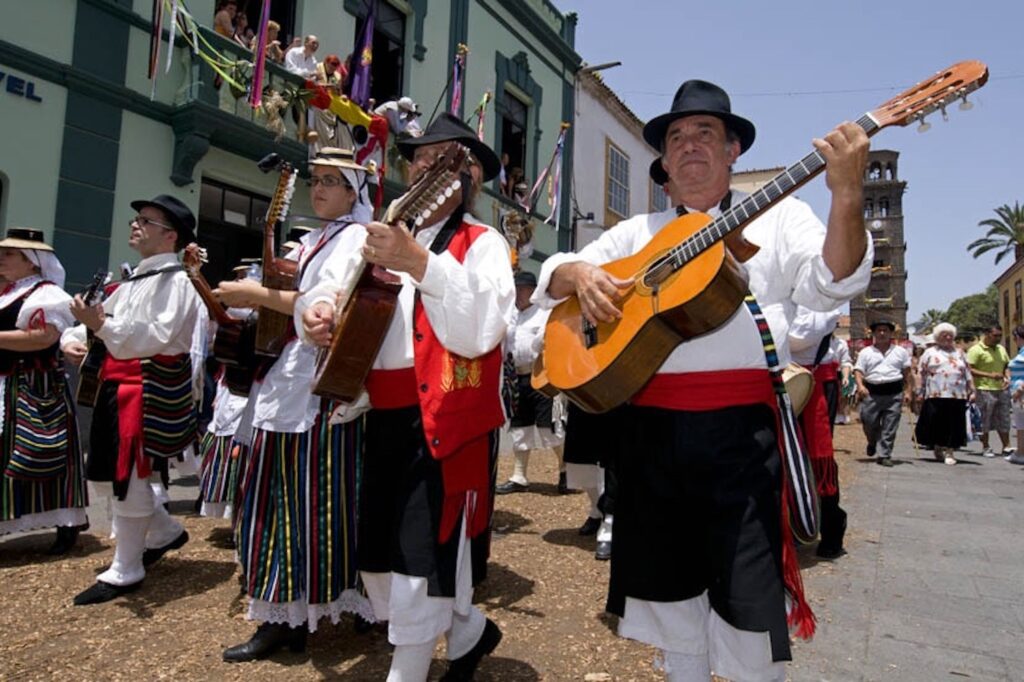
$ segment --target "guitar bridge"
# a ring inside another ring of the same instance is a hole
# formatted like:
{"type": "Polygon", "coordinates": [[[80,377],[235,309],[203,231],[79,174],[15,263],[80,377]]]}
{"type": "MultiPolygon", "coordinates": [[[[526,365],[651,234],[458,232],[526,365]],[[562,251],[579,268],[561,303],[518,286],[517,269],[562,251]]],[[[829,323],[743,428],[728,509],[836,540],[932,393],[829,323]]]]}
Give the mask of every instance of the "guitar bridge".
{"type": "Polygon", "coordinates": [[[595,346],[598,342],[598,336],[597,327],[585,318],[583,321],[582,329],[585,346],[588,348],[595,346]]]}

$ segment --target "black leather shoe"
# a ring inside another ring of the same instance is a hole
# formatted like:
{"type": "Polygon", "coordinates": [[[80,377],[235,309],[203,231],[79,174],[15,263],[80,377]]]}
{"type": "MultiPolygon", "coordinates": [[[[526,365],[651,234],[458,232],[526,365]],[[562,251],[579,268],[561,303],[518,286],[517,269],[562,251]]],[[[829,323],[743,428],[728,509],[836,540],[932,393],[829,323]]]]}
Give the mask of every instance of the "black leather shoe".
{"type": "Polygon", "coordinates": [[[189,535],[187,531],[183,530],[180,535],[169,543],[161,547],[146,549],[143,554],[143,566],[148,567],[157,562],[168,551],[181,548],[189,539],[189,535]]]}
{"type": "Polygon", "coordinates": [[[846,551],[841,547],[836,548],[834,547],[826,547],[819,544],[819,545],[816,551],[816,556],[822,559],[831,560],[838,558],[846,554],[846,551]]]}
{"type": "Polygon", "coordinates": [[[610,560],[612,555],[612,545],[611,541],[598,541],[595,552],[595,559],[604,561],[606,560],[610,560]]]}
{"type": "Polygon", "coordinates": [[[505,482],[496,486],[495,490],[496,494],[501,495],[515,493],[525,492],[529,490],[529,484],[525,485],[511,480],[505,482]]]}
{"type": "Polygon", "coordinates": [[[78,527],[72,526],[59,526],[56,530],[56,537],[54,542],[46,553],[52,556],[57,556],[66,554],[73,549],[77,541],[80,532],[78,527]]]}
{"type": "Polygon", "coordinates": [[[571,491],[570,490],[567,484],[567,475],[564,471],[559,473],[557,488],[557,492],[562,495],[567,494],[571,491]]]}
{"type": "Polygon", "coordinates": [[[129,585],[122,586],[114,585],[107,583],[98,581],[89,588],[75,596],[73,602],[76,605],[89,605],[102,603],[110,601],[120,596],[137,590],[141,585],[143,581],[129,585]]]}
{"type": "Polygon", "coordinates": [[[223,653],[223,661],[228,662],[245,662],[267,658],[286,645],[290,651],[297,653],[305,651],[307,631],[305,627],[292,628],[284,624],[270,623],[263,623],[247,642],[225,649],[223,653]]]}
{"type": "Polygon", "coordinates": [[[450,661],[447,672],[440,678],[441,682],[470,682],[473,678],[476,668],[483,657],[493,652],[502,639],[502,633],[496,624],[488,618],[484,630],[479,641],[470,651],[460,658],[450,661]]]}
{"type": "Polygon", "coordinates": [[[578,534],[582,536],[589,536],[596,535],[600,527],[602,520],[601,518],[588,517],[584,523],[578,528],[578,534]]]}

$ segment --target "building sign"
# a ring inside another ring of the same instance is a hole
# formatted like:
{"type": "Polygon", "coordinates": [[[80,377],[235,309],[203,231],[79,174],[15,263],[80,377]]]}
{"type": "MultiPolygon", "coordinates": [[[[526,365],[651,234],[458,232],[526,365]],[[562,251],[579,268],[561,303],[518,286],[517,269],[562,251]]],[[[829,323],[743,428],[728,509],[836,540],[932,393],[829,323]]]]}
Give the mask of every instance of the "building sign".
{"type": "Polygon", "coordinates": [[[37,102],[42,102],[42,98],[35,94],[35,82],[26,80],[18,76],[0,71],[0,85],[7,93],[37,102]]]}

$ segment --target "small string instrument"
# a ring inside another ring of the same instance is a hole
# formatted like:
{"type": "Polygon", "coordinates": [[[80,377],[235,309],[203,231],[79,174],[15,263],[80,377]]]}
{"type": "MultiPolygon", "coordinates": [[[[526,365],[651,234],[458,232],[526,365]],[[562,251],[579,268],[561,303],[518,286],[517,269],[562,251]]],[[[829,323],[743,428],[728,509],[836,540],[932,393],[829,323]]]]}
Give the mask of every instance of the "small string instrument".
{"type": "Polygon", "coordinates": [[[248,395],[253,382],[258,361],[255,354],[255,312],[244,319],[239,319],[229,315],[226,306],[215,297],[209,284],[201,273],[201,266],[207,262],[207,252],[195,243],[191,243],[184,249],[183,264],[186,273],[210,314],[218,326],[213,345],[213,357],[225,368],[224,381],[230,391],[238,395],[248,395]]]}
{"type": "MultiPolygon", "coordinates": [[[[574,295],[553,309],[546,326],[544,352],[531,380],[535,388],[546,393],[561,391],[586,411],[600,413],[622,403],[641,389],[680,343],[711,331],[725,323],[741,305],[748,289],[747,277],[737,258],[746,260],[759,248],[742,240],[741,230],[751,221],[825,169],[825,159],[815,150],[713,220],[705,214],[685,214],[666,224],[639,253],[601,266],[615,277],[633,282],[622,294],[620,320],[592,325],[582,315],[579,301],[574,295]],[[731,247],[741,241],[742,249],[731,247]]],[[[855,122],[870,136],[890,125],[905,126],[938,110],[945,116],[947,106],[986,84],[989,69],[979,61],[964,61],[947,68],[888,101],[855,122]]]]}
{"type": "MultiPolygon", "coordinates": [[[[101,381],[99,376],[101,367],[106,356],[105,344],[95,336],[90,330],[87,334],[87,341],[88,351],[79,368],[79,378],[76,393],[76,404],[87,407],[94,407],[97,401],[101,381]]],[[[100,268],[95,274],[90,284],[82,293],[83,302],[89,306],[94,305],[102,299],[105,285],[111,281],[111,274],[104,268],[100,268]]]]}
{"type": "MultiPolygon", "coordinates": [[[[298,263],[277,256],[275,246],[275,228],[278,222],[286,218],[294,191],[297,176],[294,168],[277,154],[273,152],[258,163],[259,170],[266,172],[278,169],[280,173],[278,183],[268,208],[264,225],[264,245],[263,252],[262,285],[271,289],[290,291],[296,289],[295,277],[298,263]]],[[[291,316],[265,307],[260,307],[255,331],[255,349],[257,353],[274,357],[279,356],[288,340],[291,316]]]]}
{"type": "MultiPolygon", "coordinates": [[[[331,345],[320,353],[313,392],[318,395],[352,403],[360,395],[367,376],[379,351],[395,311],[401,284],[400,278],[377,265],[368,266],[365,261],[355,271],[349,282],[343,283],[342,292],[353,291],[336,313],[331,345]]],[[[416,228],[446,219],[463,203],[461,173],[468,153],[465,147],[453,141],[433,166],[410,187],[408,191],[389,206],[383,222],[394,225],[401,221],[416,228]]]]}

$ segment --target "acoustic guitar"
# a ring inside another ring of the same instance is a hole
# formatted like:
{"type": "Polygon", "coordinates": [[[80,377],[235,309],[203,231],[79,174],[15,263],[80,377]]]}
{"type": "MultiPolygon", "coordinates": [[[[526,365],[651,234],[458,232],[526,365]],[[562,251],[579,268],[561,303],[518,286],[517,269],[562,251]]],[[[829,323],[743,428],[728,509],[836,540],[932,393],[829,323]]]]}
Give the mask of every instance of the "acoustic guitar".
{"type": "MultiPolygon", "coordinates": [[[[548,395],[560,391],[587,411],[600,414],[626,401],[642,388],[680,343],[711,331],[725,323],[741,305],[748,288],[746,275],[736,258],[748,259],[758,248],[742,239],[741,228],[825,169],[825,159],[815,150],[714,220],[703,214],[686,214],[666,224],[638,254],[600,266],[615,277],[632,281],[622,293],[620,320],[592,325],[582,315],[579,301],[574,295],[553,309],[546,327],[544,351],[531,379],[534,387],[548,395]]],[[[947,106],[986,84],[989,70],[981,61],[959,62],[895,97],[860,118],[856,123],[870,136],[890,125],[905,126],[939,110],[945,116],[947,106]]]]}
{"type": "Polygon", "coordinates": [[[225,368],[224,380],[230,392],[244,396],[248,395],[254,379],[258,362],[255,353],[255,311],[242,320],[228,315],[227,307],[216,298],[201,271],[201,266],[207,262],[206,250],[191,242],[185,249],[182,262],[186,273],[213,319],[218,325],[213,344],[213,357],[225,368]]]}
{"type": "MultiPolygon", "coordinates": [[[[76,404],[87,407],[94,407],[97,402],[100,384],[100,371],[106,355],[106,349],[104,343],[94,335],[90,330],[87,334],[87,344],[88,350],[79,368],[79,378],[76,393],[76,404]]],[[[105,285],[111,280],[111,275],[105,268],[101,268],[95,274],[91,283],[82,293],[83,302],[89,306],[94,305],[102,299],[105,285]]]]}
{"type": "MultiPolygon", "coordinates": [[[[320,351],[313,393],[345,402],[353,402],[359,397],[368,374],[383,342],[396,308],[401,284],[400,278],[377,265],[369,266],[364,260],[352,275],[355,286],[343,282],[342,291],[352,291],[342,307],[336,311],[332,341],[328,348],[320,351]]],[[[383,222],[394,225],[402,221],[415,229],[428,223],[433,224],[448,217],[463,203],[461,174],[468,150],[454,141],[423,176],[389,206],[383,222]]]]}
{"type": "MultiPolygon", "coordinates": [[[[296,289],[297,262],[277,257],[275,247],[275,229],[278,222],[286,218],[294,191],[297,175],[295,169],[277,154],[273,153],[263,158],[257,165],[264,173],[278,169],[280,173],[278,183],[268,208],[264,224],[264,239],[262,275],[262,285],[271,289],[291,291],[296,289]]],[[[278,358],[287,342],[291,316],[266,307],[260,307],[256,324],[255,349],[257,353],[278,358]]]]}

